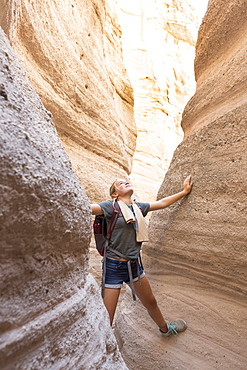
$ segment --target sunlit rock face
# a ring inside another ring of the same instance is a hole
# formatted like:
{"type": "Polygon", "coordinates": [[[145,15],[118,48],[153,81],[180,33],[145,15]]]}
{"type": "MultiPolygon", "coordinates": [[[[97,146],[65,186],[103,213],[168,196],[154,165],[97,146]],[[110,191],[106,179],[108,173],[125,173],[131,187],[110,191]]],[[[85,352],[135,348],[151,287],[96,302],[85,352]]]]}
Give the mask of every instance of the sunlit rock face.
{"type": "Polygon", "coordinates": [[[241,0],[224,2],[211,0],[209,3],[211,22],[213,22],[213,18],[218,20],[213,27],[205,18],[201,26],[197,43],[197,47],[195,63],[195,74],[197,82],[196,94],[192,98],[184,111],[182,124],[185,134],[188,135],[217,119],[238,107],[245,106],[246,102],[246,81],[247,72],[245,63],[246,55],[246,35],[245,33],[247,20],[246,15],[247,11],[245,2],[241,0]],[[225,5],[221,10],[221,4],[225,5]]]}
{"type": "Polygon", "coordinates": [[[0,277],[1,287],[0,352],[0,369],[13,369],[127,369],[118,351],[116,341],[109,324],[108,317],[99,294],[99,288],[92,276],[88,274],[88,250],[91,234],[91,219],[89,201],[79,181],[72,170],[71,163],[60,142],[50,114],[45,108],[28,81],[2,30],[0,34],[0,104],[1,144],[0,148],[1,166],[1,264],[0,277]]]}
{"type": "Polygon", "coordinates": [[[131,171],[132,159],[136,143],[136,129],[133,112],[133,93],[123,64],[120,39],[121,32],[114,9],[114,3],[110,0],[106,2],[102,0],[95,1],[77,0],[64,1],[61,6],[61,1],[57,0],[34,1],[26,0],[20,2],[3,0],[1,6],[0,23],[10,39],[12,45],[21,59],[31,81],[47,109],[52,112],[54,121],[60,137],[73,166],[91,201],[100,201],[108,195],[107,189],[116,177],[126,177],[131,171]]]}
{"type": "Polygon", "coordinates": [[[172,157],[174,151],[184,136],[180,125],[182,111],[185,105],[195,90],[194,68],[195,46],[197,37],[198,23],[197,14],[187,1],[166,1],[142,0],[134,2],[130,0],[117,0],[119,20],[122,28],[123,51],[124,61],[134,90],[135,110],[135,116],[138,132],[137,145],[134,157],[131,179],[138,190],[139,198],[146,201],[153,201],[162,182],[172,157]]]}
{"type": "Polygon", "coordinates": [[[194,180],[193,192],[183,200],[166,209],[153,214],[150,221],[149,234],[150,240],[143,248],[145,269],[166,320],[171,320],[181,316],[188,322],[188,328],[186,332],[170,339],[162,338],[156,327],[139,303],[133,304],[130,293],[124,296],[118,320],[119,331],[122,335],[123,353],[129,367],[134,369],[136,364],[142,359],[143,369],[206,369],[246,369],[245,342],[238,339],[246,336],[247,307],[246,302],[246,272],[247,250],[246,225],[247,159],[246,115],[247,111],[246,55],[247,37],[247,14],[246,1],[230,1],[216,0],[210,1],[208,10],[201,26],[197,45],[195,66],[197,82],[197,90],[184,111],[182,123],[186,137],[176,150],[167,174],[158,194],[158,199],[181,190],[183,181],[186,175],[191,173],[194,180]],[[135,342],[142,343],[142,350],[133,352],[132,347],[135,342]]]}

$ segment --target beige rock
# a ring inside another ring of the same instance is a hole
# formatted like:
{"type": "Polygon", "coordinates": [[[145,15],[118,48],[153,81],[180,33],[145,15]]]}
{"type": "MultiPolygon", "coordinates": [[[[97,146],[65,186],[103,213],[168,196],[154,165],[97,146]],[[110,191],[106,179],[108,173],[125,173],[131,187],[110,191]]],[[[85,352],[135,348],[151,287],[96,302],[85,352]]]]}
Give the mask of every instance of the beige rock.
{"type": "Polygon", "coordinates": [[[114,3],[110,1],[71,1],[63,2],[62,6],[59,0],[32,1],[26,0],[19,2],[2,0],[3,11],[0,17],[0,22],[22,62],[32,83],[47,109],[52,112],[59,135],[66,150],[70,157],[73,166],[91,201],[99,201],[108,196],[107,190],[109,186],[116,177],[125,176],[131,172],[132,159],[136,143],[136,129],[133,113],[133,93],[122,60],[120,39],[121,33],[114,9],[114,3]]]}
{"type": "Polygon", "coordinates": [[[187,174],[192,173],[195,182],[192,193],[182,201],[164,210],[154,213],[151,218],[149,230],[150,242],[145,244],[143,251],[145,268],[160,306],[167,320],[172,320],[178,317],[184,318],[188,324],[188,330],[177,337],[162,338],[156,327],[140,304],[132,304],[130,293],[126,294],[119,309],[119,317],[117,323],[123,345],[122,353],[130,369],[137,369],[136,364],[142,363],[141,369],[178,369],[182,370],[235,369],[245,370],[247,360],[244,339],[247,333],[246,274],[247,249],[246,228],[247,154],[246,121],[247,104],[246,85],[246,58],[247,32],[246,1],[230,1],[216,0],[210,2],[208,11],[199,32],[196,55],[197,91],[186,107],[182,123],[186,137],[176,150],[168,172],[158,194],[159,199],[170,194],[180,191],[183,180],[187,174]],[[136,342],[141,350],[133,351],[133,346],[136,342]]]}
{"type": "Polygon", "coordinates": [[[197,46],[195,65],[195,72],[197,83],[196,93],[184,110],[182,125],[186,136],[187,135],[217,119],[232,110],[246,103],[246,90],[247,72],[245,63],[246,55],[246,39],[244,31],[247,27],[246,6],[242,0],[238,1],[228,0],[227,6],[221,7],[225,2],[215,1],[211,0],[209,4],[209,15],[205,17],[200,29],[197,46]],[[213,28],[208,21],[209,16],[218,19],[213,28]]]}
{"type": "MultiPolygon", "coordinates": [[[[152,216],[150,228],[150,243],[144,246],[144,264],[160,306],[168,320],[181,316],[188,321],[188,331],[176,338],[162,338],[153,323],[139,303],[133,303],[128,292],[122,300],[116,325],[116,330],[125,360],[130,369],[178,369],[182,370],[245,369],[246,305],[245,301],[246,259],[245,211],[246,182],[246,83],[244,51],[246,47],[246,9],[244,1],[210,1],[209,10],[202,24],[197,48],[196,65],[197,91],[185,109],[182,123],[186,137],[175,153],[172,163],[159,193],[160,197],[179,191],[184,177],[191,172],[195,180],[193,192],[182,202],[152,216]]],[[[90,235],[90,220],[89,203],[57,138],[54,126],[30,86],[23,82],[23,73],[11,65],[18,74],[22,88],[9,77],[8,84],[14,84],[10,91],[2,85],[0,101],[7,106],[10,118],[4,120],[9,128],[2,134],[5,171],[3,200],[5,204],[3,263],[1,281],[3,290],[1,352],[5,368],[99,368],[104,369],[125,368],[108,324],[95,281],[87,273],[88,246],[90,235]]],[[[96,201],[107,197],[106,188],[116,174],[126,176],[130,171],[136,136],[132,107],[133,103],[132,93],[121,59],[118,63],[120,32],[112,9],[108,2],[67,2],[49,1],[41,2],[24,0],[20,2],[3,0],[0,21],[27,69],[27,73],[48,108],[52,110],[58,132],[90,199],[96,201]]],[[[154,78],[154,66],[147,63],[142,69],[149,74],[143,77],[144,90],[150,92],[158,88],[151,105],[156,117],[166,117],[160,106],[166,107],[166,82],[175,108],[178,95],[173,95],[175,77],[164,81],[160,87],[154,78]]],[[[187,44],[186,28],[165,22],[168,39],[187,44]],[[176,39],[183,31],[183,41],[176,39]]],[[[150,170],[160,161],[162,143],[152,129],[155,144],[149,152],[150,170]]],[[[8,76],[10,51],[3,53],[4,69],[8,76]]],[[[140,151],[146,152],[145,130],[150,130],[148,123],[151,116],[141,133],[144,138],[140,151]]],[[[182,79],[177,86],[183,91],[182,79]]],[[[170,9],[173,16],[180,14],[170,9]]]]}
{"type": "Polygon", "coordinates": [[[0,281],[1,285],[0,344],[0,369],[99,369],[127,369],[121,356],[99,293],[98,285],[88,272],[88,250],[91,234],[91,213],[87,196],[72,169],[71,163],[60,142],[50,114],[45,108],[28,81],[1,28],[0,33],[0,67],[1,145],[0,149],[1,163],[1,257],[0,281]]]}
{"type": "Polygon", "coordinates": [[[195,45],[197,37],[198,24],[197,13],[186,1],[156,1],[152,0],[146,1],[117,0],[119,19],[122,28],[123,52],[125,64],[134,90],[135,108],[135,116],[138,133],[136,150],[134,155],[133,168],[131,174],[131,179],[138,191],[139,198],[146,201],[153,201],[162,182],[171,160],[174,150],[182,140],[183,134],[180,124],[182,111],[185,105],[195,90],[195,84],[193,63],[195,55],[195,45]]]}

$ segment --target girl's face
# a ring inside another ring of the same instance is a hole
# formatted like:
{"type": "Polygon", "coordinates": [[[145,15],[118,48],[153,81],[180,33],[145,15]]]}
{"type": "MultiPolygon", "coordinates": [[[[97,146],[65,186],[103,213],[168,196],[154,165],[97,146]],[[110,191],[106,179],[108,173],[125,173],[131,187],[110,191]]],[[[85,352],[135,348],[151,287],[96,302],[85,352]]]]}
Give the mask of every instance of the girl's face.
{"type": "Polygon", "coordinates": [[[114,191],[113,195],[120,196],[127,195],[129,192],[132,196],[133,192],[133,188],[130,182],[126,180],[122,179],[117,179],[115,183],[115,193],[114,191]]]}

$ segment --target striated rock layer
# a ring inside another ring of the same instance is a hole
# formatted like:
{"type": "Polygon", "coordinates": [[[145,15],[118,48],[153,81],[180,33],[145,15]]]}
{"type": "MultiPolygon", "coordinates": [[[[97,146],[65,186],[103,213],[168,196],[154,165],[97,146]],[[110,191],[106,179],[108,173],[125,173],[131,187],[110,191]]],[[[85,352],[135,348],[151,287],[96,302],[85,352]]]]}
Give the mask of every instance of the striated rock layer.
{"type": "Polygon", "coordinates": [[[37,1],[25,0],[21,2],[2,0],[1,5],[0,24],[8,35],[12,45],[22,61],[28,76],[47,109],[52,112],[57,130],[74,168],[86,191],[91,201],[100,201],[107,196],[107,189],[116,177],[131,173],[132,159],[136,143],[136,129],[133,112],[133,97],[132,90],[123,65],[120,40],[121,32],[115,13],[113,1],[71,0],[62,3],[58,0],[46,0],[41,2],[37,1]]]}
{"type": "Polygon", "coordinates": [[[182,112],[186,103],[195,91],[195,84],[193,63],[195,54],[195,45],[197,37],[198,24],[197,13],[186,0],[174,1],[151,0],[145,1],[117,0],[119,19],[123,32],[122,36],[123,42],[123,54],[125,63],[134,91],[135,104],[134,108],[138,134],[136,150],[134,156],[131,180],[138,189],[139,198],[146,201],[152,201],[156,198],[158,190],[163,180],[164,175],[168,168],[174,151],[183,138],[183,134],[180,123],[182,112]]]}
{"type": "Polygon", "coordinates": [[[246,228],[247,162],[247,138],[246,134],[247,92],[246,48],[247,44],[247,14],[246,1],[231,1],[215,0],[209,2],[209,7],[199,32],[196,54],[196,63],[197,91],[185,109],[182,122],[186,137],[176,150],[172,162],[158,194],[159,199],[180,190],[183,180],[187,174],[192,173],[195,182],[192,193],[182,201],[164,210],[154,213],[151,218],[149,230],[150,240],[144,247],[144,265],[162,310],[168,320],[183,317],[188,323],[188,330],[176,338],[165,339],[161,337],[155,325],[143,310],[139,304],[132,304],[130,295],[126,295],[120,310],[121,315],[118,321],[119,331],[122,335],[123,353],[129,367],[134,369],[141,360],[144,365],[139,369],[178,369],[182,370],[235,369],[245,370],[247,361],[245,343],[241,338],[245,338],[247,333],[246,274],[247,248],[246,228]],[[139,343],[143,351],[133,351],[133,343],[139,343]]]}
{"type": "Polygon", "coordinates": [[[219,118],[230,111],[246,104],[246,86],[247,82],[246,57],[246,36],[245,31],[247,27],[246,6],[246,2],[242,0],[238,1],[228,0],[227,4],[224,2],[210,0],[209,5],[209,15],[212,19],[209,23],[206,17],[201,26],[198,37],[195,64],[195,75],[197,83],[196,93],[187,105],[183,114],[182,126],[186,136],[219,118]],[[212,27],[213,19],[218,19],[212,27]],[[221,9],[221,3],[225,6],[221,9]]]}
{"type": "Polygon", "coordinates": [[[72,170],[71,163],[60,142],[50,114],[44,107],[28,81],[2,30],[0,34],[0,65],[1,147],[0,151],[1,161],[1,268],[0,272],[1,298],[0,335],[0,369],[126,369],[110,327],[108,318],[100,296],[98,286],[88,271],[88,248],[91,235],[90,228],[91,220],[89,202],[79,181],[72,170]]]}

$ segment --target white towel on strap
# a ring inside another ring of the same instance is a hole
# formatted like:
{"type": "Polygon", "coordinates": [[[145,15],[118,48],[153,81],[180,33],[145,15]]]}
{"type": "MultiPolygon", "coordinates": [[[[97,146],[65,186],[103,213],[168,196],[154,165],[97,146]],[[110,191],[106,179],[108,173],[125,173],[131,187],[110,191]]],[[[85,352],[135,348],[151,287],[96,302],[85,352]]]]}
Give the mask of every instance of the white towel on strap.
{"type": "Polygon", "coordinates": [[[133,203],[132,205],[134,210],[135,216],[132,211],[123,201],[119,200],[118,203],[120,207],[122,214],[124,218],[127,223],[132,223],[136,222],[136,238],[137,242],[141,242],[148,241],[148,236],[147,225],[142,213],[140,209],[137,204],[133,203]]]}

